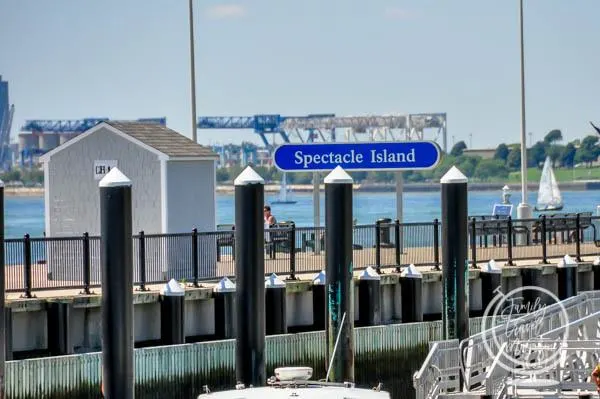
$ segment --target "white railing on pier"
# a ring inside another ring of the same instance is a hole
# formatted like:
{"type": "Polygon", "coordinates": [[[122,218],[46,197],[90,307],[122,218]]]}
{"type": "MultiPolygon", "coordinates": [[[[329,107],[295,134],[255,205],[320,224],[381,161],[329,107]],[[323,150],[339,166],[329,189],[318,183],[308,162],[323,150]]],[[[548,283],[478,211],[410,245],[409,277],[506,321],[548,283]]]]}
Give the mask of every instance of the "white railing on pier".
{"type": "Polygon", "coordinates": [[[596,392],[596,387],[590,377],[592,370],[597,366],[600,353],[600,340],[576,340],[558,341],[540,338],[519,343],[524,352],[518,362],[511,356],[506,356],[506,343],[502,345],[501,349],[486,374],[485,394],[496,398],[517,397],[527,395],[551,394],[559,396],[567,391],[573,392],[592,393],[596,392]],[[543,367],[543,359],[557,358],[552,368],[543,367]],[[512,369],[516,371],[510,372],[506,369],[512,369]]]}
{"type": "Polygon", "coordinates": [[[495,362],[499,361],[497,355],[500,349],[511,339],[527,340],[531,338],[527,327],[537,321],[538,333],[543,336],[575,340],[600,338],[600,333],[592,332],[593,316],[600,311],[600,292],[582,292],[566,300],[545,307],[537,311],[510,319],[505,322],[500,318],[494,318],[495,326],[482,324],[482,330],[459,343],[455,340],[438,341],[431,345],[429,353],[421,369],[412,377],[417,399],[432,399],[440,395],[457,391],[460,377],[464,379],[463,392],[485,391],[490,380],[485,377],[495,362]],[[456,358],[459,362],[458,367],[453,367],[456,358]],[[454,386],[446,381],[457,381],[454,386]]]}

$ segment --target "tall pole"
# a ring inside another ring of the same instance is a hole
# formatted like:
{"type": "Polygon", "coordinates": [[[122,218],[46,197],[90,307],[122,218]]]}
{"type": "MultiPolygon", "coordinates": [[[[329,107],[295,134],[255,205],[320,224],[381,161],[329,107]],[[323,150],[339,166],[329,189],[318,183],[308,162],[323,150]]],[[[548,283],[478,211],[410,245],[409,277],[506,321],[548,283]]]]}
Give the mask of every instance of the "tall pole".
{"type": "Polygon", "coordinates": [[[131,182],[118,168],[114,168],[99,182],[100,196],[101,266],[102,295],[101,299],[102,317],[102,388],[105,399],[134,399],[134,347],[133,324],[133,257],[132,238],[132,203],[131,182]]]}
{"type": "Polygon", "coordinates": [[[264,195],[264,179],[249,166],[234,180],[235,190],[235,234],[236,320],[236,382],[245,386],[265,386],[266,380],[265,359],[264,355],[265,347],[266,323],[265,307],[266,303],[264,252],[264,221],[263,217],[264,195]]]}
{"type": "Polygon", "coordinates": [[[325,229],[326,276],[328,320],[326,324],[326,331],[329,369],[326,377],[335,382],[354,382],[354,301],[352,231],[353,233],[352,198],[353,179],[338,165],[324,180],[325,184],[325,200],[326,204],[325,213],[326,220],[325,229]]]}
{"type": "Polygon", "coordinates": [[[524,49],[523,16],[523,0],[519,0],[520,6],[519,16],[520,30],[520,59],[521,63],[520,67],[521,77],[521,183],[522,199],[517,209],[517,215],[518,219],[528,219],[532,217],[532,211],[528,203],[527,172],[527,146],[526,135],[527,137],[526,126],[525,99],[525,72],[524,49]]]}
{"type": "Polygon", "coordinates": [[[195,71],[195,64],[194,41],[193,4],[193,0],[189,0],[189,11],[190,45],[190,51],[191,93],[192,133],[192,140],[197,143],[197,129],[196,106],[196,94],[195,71]]]}

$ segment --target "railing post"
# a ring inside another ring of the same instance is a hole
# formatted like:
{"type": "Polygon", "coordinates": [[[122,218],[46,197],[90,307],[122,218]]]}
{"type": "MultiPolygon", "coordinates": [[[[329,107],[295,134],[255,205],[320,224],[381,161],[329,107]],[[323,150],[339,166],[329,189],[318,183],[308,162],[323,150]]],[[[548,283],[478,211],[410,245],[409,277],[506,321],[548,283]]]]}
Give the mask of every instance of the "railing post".
{"type": "Polygon", "coordinates": [[[546,240],[547,236],[546,225],[546,215],[542,215],[541,218],[541,229],[542,251],[542,261],[543,265],[548,263],[547,258],[547,249],[546,240]]]}
{"type": "Polygon", "coordinates": [[[439,220],[436,218],[433,223],[434,231],[433,237],[434,253],[434,269],[439,271],[440,270],[439,245],[439,220]]]}
{"type": "Polygon", "coordinates": [[[575,236],[576,240],[576,259],[579,263],[580,262],[582,261],[581,256],[581,250],[580,246],[581,238],[581,230],[580,217],[580,213],[577,213],[575,222],[576,232],[575,236]]]}
{"type": "Polygon", "coordinates": [[[23,248],[24,264],[24,287],[25,291],[22,297],[27,298],[32,298],[32,276],[31,253],[31,248],[30,235],[25,233],[24,237],[23,248]]]}
{"type": "Polygon", "coordinates": [[[192,231],[192,258],[193,272],[193,287],[199,287],[198,281],[199,279],[199,270],[198,241],[198,232],[196,227],[192,231]]]}
{"type": "Polygon", "coordinates": [[[140,282],[139,291],[147,291],[146,284],[146,265],[145,252],[146,254],[145,247],[145,235],[144,231],[140,231],[138,241],[139,239],[138,248],[139,270],[139,276],[140,282]]]}
{"type": "Polygon", "coordinates": [[[376,266],[376,270],[378,274],[381,274],[381,221],[377,219],[375,226],[375,231],[376,235],[375,240],[375,244],[376,266]]]}
{"type": "Polygon", "coordinates": [[[400,273],[401,271],[401,246],[400,239],[401,241],[400,232],[401,228],[400,221],[396,218],[394,227],[395,229],[395,254],[396,272],[400,273]]]}
{"type": "Polygon", "coordinates": [[[84,283],[83,291],[79,293],[87,296],[91,294],[90,288],[91,282],[91,271],[90,250],[89,233],[85,232],[83,235],[83,285],[84,283]]]}
{"type": "Polygon", "coordinates": [[[513,260],[513,234],[512,217],[508,215],[507,224],[507,250],[508,258],[507,265],[513,266],[514,265],[513,260]]]}
{"type": "Polygon", "coordinates": [[[287,280],[296,280],[296,276],[295,274],[296,270],[295,257],[296,232],[295,223],[291,223],[291,226],[288,234],[289,242],[290,267],[290,274],[287,280]]]}
{"type": "Polygon", "coordinates": [[[477,263],[476,252],[476,219],[472,217],[470,225],[471,245],[471,265],[475,268],[477,263]]]}

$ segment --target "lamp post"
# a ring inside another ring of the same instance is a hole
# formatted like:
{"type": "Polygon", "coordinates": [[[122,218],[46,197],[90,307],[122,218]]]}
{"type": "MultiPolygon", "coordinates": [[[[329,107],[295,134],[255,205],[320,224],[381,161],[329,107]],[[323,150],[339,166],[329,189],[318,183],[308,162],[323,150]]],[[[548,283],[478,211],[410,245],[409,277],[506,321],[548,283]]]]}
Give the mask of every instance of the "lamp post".
{"type": "Polygon", "coordinates": [[[526,129],[525,98],[525,76],[524,53],[523,22],[523,0],[519,0],[520,4],[519,20],[520,24],[520,36],[521,86],[521,185],[522,197],[521,202],[518,206],[517,211],[517,219],[528,219],[532,218],[532,209],[528,202],[527,173],[527,145],[526,138],[527,134],[526,129]]]}
{"type": "Polygon", "coordinates": [[[197,132],[196,109],[195,70],[194,38],[193,17],[193,0],[189,0],[189,16],[190,50],[190,55],[191,89],[191,102],[192,124],[192,140],[197,143],[197,132]]]}

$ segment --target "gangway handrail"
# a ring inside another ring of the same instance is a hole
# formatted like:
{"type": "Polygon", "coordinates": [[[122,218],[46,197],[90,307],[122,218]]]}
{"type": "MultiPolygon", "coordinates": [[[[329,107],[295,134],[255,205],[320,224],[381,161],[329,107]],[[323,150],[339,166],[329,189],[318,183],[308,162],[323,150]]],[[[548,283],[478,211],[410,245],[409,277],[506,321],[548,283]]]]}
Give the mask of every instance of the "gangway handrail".
{"type": "MultiPolygon", "coordinates": [[[[426,381],[433,379],[433,370],[443,370],[446,378],[451,378],[458,380],[461,373],[464,378],[466,390],[477,389],[485,389],[487,382],[485,377],[495,359],[495,355],[491,355],[481,347],[484,343],[484,339],[489,338],[494,332],[500,345],[506,341],[506,334],[502,334],[502,327],[506,330],[507,324],[500,320],[498,324],[472,335],[459,343],[457,347],[452,348],[450,344],[453,340],[437,341],[448,345],[443,350],[447,356],[454,352],[459,359],[460,367],[454,375],[448,375],[453,370],[439,367],[444,360],[440,355],[441,349],[440,345],[431,345],[429,353],[422,367],[413,376],[414,387],[417,392],[417,398],[435,398],[440,392],[434,392],[440,387],[431,381],[426,381]]],[[[600,311],[600,291],[586,291],[558,303],[546,306],[543,311],[541,310],[523,315],[508,320],[508,327],[518,327],[539,318],[541,314],[545,315],[542,334],[547,334],[551,331],[559,331],[558,323],[563,329],[568,325],[576,327],[576,322],[600,311]],[[560,323],[564,309],[566,311],[568,319],[565,324],[564,320],[560,323]]]]}

